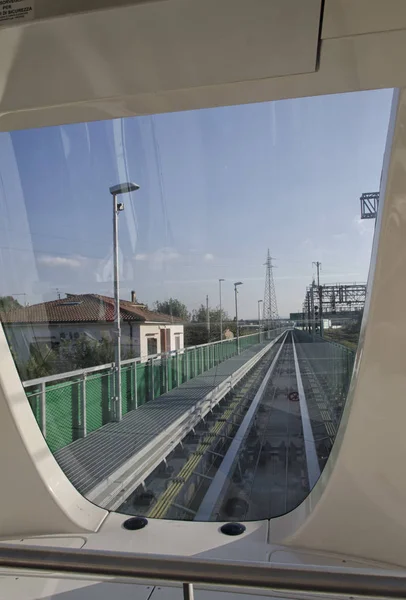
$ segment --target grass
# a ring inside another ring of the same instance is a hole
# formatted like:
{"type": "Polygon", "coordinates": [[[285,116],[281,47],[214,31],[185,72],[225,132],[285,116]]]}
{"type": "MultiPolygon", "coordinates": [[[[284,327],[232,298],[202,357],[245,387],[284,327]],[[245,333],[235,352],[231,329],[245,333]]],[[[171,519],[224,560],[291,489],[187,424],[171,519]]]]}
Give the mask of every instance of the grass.
{"type": "Polygon", "coordinates": [[[356,351],[358,343],[359,333],[350,333],[342,329],[325,329],[322,336],[326,339],[333,341],[342,345],[354,351],[356,351]]]}

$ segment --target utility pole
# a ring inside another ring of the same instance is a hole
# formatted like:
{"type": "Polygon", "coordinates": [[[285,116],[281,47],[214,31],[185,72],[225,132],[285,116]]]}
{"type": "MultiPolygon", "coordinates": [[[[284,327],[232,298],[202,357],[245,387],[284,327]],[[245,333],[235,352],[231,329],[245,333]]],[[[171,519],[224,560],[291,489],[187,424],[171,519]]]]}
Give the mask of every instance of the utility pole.
{"type": "Polygon", "coordinates": [[[315,265],[317,270],[317,289],[319,301],[319,332],[322,337],[323,334],[323,325],[322,304],[322,289],[320,285],[320,278],[321,262],[317,261],[316,262],[312,262],[312,265],[315,265]]]}
{"type": "Polygon", "coordinates": [[[310,294],[310,290],[308,290],[306,295],[307,305],[307,330],[310,335],[312,332],[312,324],[311,309],[310,294]]]}
{"type": "Polygon", "coordinates": [[[208,343],[210,340],[210,322],[209,303],[209,297],[210,296],[206,295],[206,305],[207,323],[207,327],[208,343]]]}
{"type": "Polygon", "coordinates": [[[238,286],[242,285],[244,283],[240,281],[234,283],[235,303],[235,313],[236,327],[237,347],[237,354],[240,354],[239,332],[238,307],[238,286]]]}
{"type": "Polygon", "coordinates": [[[225,282],[224,278],[220,278],[219,281],[219,292],[220,312],[220,340],[224,339],[223,338],[223,324],[222,305],[222,287],[221,285],[224,280],[225,282]]]}
{"type": "Polygon", "coordinates": [[[315,312],[314,297],[314,293],[315,283],[313,278],[310,294],[311,308],[311,328],[312,336],[314,339],[316,327],[315,326],[315,312]]]}
{"type": "Polygon", "coordinates": [[[319,289],[320,285],[320,276],[321,262],[317,261],[316,262],[312,262],[312,265],[315,265],[317,269],[317,286],[319,289]]]}
{"type": "Polygon", "coordinates": [[[261,340],[261,310],[260,312],[261,305],[263,302],[263,300],[261,299],[259,300],[258,301],[258,323],[259,337],[260,342],[261,340]]]}
{"type": "Polygon", "coordinates": [[[279,318],[277,304],[275,288],[273,277],[273,267],[269,249],[268,250],[267,257],[265,265],[266,267],[265,288],[263,310],[263,326],[267,331],[267,338],[269,338],[269,330],[277,326],[277,322],[279,318]]]}

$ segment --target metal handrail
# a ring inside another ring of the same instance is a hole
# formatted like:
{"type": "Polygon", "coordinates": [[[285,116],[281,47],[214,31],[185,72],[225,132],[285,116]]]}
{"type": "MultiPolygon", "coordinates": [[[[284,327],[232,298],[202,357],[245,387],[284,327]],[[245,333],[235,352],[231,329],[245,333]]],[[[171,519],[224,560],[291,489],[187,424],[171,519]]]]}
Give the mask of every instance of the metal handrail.
{"type": "Polygon", "coordinates": [[[0,567],[5,568],[34,570],[51,572],[77,574],[92,576],[132,579],[148,579],[153,581],[207,584],[268,589],[290,592],[304,592],[381,597],[402,598],[406,597],[406,574],[399,570],[382,570],[378,572],[366,569],[346,569],[339,567],[299,566],[274,565],[265,563],[207,560],[192,558],[105,551],[66,549],[46,547],[8,545],[0,543],[0,567]]]}
{"type": "MultiPolygon", "coordinates": [[[[22,382],[24,388],[40,385],[42,383],[47,383],[81,376],[85,373],[88,374],[104,370],[112,369],[114,366],[114,362],[104,364],[77,370],[65,372],[34,379],[28,380],[22,382]]],[[[228,340],[220,340],[199,345],[191,346],[186,346],[179,350],[173,350],[169,352],[126,359],[121,361],[121,365],[125,366],[129,364],[138,363],[152,359],[157,359],[166,358],[169,356],[176,356],[177,353],[185,353],[195,349],[202,348],[219,344],[226,344],[235,341],[235,338],[228,340]]],[[[240,339],[252,337],[259,334],[256,333],[240,336],[240,339]]]]}

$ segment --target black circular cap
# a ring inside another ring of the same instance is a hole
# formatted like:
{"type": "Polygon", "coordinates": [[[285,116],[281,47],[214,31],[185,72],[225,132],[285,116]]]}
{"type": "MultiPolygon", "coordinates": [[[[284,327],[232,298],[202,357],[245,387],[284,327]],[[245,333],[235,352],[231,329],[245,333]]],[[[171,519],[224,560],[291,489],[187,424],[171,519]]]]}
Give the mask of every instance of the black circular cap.
{"type": "Polygon", "coordinates": [[[147,518],[140,516],[136,516],[138,517],[132,517],[128,519],[123,523],[123,527],[128,530],[138,530],[144,528],[148,523],[148,522],[147,518]]]}
{"type": "Polygon", "coordinates": [[[220,531],[226,535],[235,536],[242,534],[246,529],[246,528],[243,524],[235,522],[231,522],[225,524],[221,526],[220,531]]]}

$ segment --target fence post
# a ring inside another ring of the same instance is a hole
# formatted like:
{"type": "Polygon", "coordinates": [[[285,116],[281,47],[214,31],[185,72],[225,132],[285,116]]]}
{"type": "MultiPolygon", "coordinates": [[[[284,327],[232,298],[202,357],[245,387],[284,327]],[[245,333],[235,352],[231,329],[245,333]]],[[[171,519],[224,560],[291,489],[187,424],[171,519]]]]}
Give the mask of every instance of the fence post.
{"type": "Polygon", "coordinates": [[[185,352],[186,371],[186,381],[190,380],[189,379],[189,355],[190,353],[188,349],[186,349],[185,352]]]}
{"type": "Polygon", "coordinates": [[[40,423],[39,423],[41,431],[44,437],[46,438],[46,386],[45,382],[41,382],[40,411],[40,423]]]}
{"type": "Polygon", "coordinates": [[[87,433],[87,421],[86,404],[87,406],[86,397],[86,382],[87,376],[84,372],[82,376],[81,389],[81,394],[80,413],[80,429],[81,437],[86,437],[87,433]]]}
{"type": "Polygon", "coordinates": [[[179,387],[181,379],[180,380],[180,376],[179,363],[180,363],[179,358],[179,352],[180,351],[176,350],[176,387],[179,387]]]}
{"type": "Polygon", "coordinates": [[[101,374],[102,379],[101,384],[102,388],[101,392],[101,412],[102,426],[112,421],[112,400],[111,379],[113,371],[110,369],[103,374],[101,374]]]}
{"type": "Polygon", "coordinates": [[[153,400],[155,397],[155,385],[154,366],[154,360],[152,356],[150,360],[151,372],[151,389],[150,400],[153,400]]]}
{"type": "Polygon", "coordinates": [[[134,379],[134,395],[135,409],[139,408],[138,407],[138,389],[137,370],[137,362],[135,359],[133,363],[134,379]]]}
{"type": "Polygon", "coordinates": [[[168,392],[169,390],[169,371],[170,353],[168,352],[166,353],[165,354],[165,359],[164,357],[165,363],[165,392],[168,392]]]}

